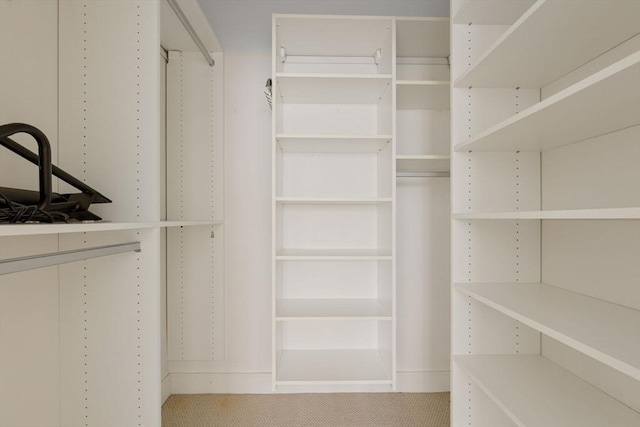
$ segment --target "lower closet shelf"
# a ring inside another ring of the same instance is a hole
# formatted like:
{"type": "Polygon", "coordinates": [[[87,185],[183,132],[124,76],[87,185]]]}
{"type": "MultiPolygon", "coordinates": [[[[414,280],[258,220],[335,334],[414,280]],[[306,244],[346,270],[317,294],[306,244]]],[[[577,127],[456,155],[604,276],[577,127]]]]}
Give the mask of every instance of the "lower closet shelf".
{"type": "Polygon", "coordinates": [[[367,299],[350,299],[344,298],[340,299],[277,299],[276,321],[299,320],[343,320],[356,319],[379,320],[392,320],[391,307],[385,308],[380,300],[375,298],[367,299]]]}
{"type": "Polygon", "coordinates": [[[637,427],[640,423],[640,414],[588,383],[547,359],[538,355],[473,355],[471,356],[454,356],[454,360],[491,399],[520,427],[541,427],[558,426],[574,427],[630,426],[637,427]]]}
{"type": "Polygon", "coordinates": [[[331,384],[392,384],[391,375],[378,350],[372,349],[347,349],[343,350],[285,350],[280,353],[277,374],[276,385],[331,384]]]}

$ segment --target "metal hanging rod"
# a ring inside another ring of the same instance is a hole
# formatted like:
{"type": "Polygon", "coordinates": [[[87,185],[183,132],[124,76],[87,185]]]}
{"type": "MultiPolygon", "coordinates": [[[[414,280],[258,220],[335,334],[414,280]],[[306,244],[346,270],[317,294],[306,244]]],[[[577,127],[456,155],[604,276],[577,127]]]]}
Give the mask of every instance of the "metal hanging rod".
{"type": "Polygon", "coordinates": [[[195,43],[209,64],[210,66],[214,66],[215,62],[204,44],[200,38],[184,13],[178,4],[176,0],[167,0],[167,1],[195,43]]]}
{"type": "Polygon", "coordinates": [[[401,178],[410,177],[450,177],[450,172],[448,171],[397,171],[395,176],[401,178]]]}
{"type": "Polygon", "coordinates": [[[134,251],[134,252],[141,252],[140,242],[127,243],[96,247],[85,249],[81,249],[16,258],[4,260],[0,260],[0,275],[24,271],[77,261],[134,251]]]}

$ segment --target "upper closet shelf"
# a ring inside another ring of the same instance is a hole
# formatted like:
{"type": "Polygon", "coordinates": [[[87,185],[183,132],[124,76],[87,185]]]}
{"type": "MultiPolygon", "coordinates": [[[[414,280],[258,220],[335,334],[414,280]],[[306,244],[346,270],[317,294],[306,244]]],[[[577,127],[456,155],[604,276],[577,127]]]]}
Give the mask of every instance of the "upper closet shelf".
{"type": "Polygon", "coordinates": [[[546,219],[640,219],[640,207],[631,207],[629,208],[607,208],[585,209],[534,211],[489,212],[473,213],[457,213],[453,215],[454,219],[464,220],[475,219],[502,220],[529,219],[537,220],[546,219]]]}
{"type": "Polygon", "coordinates": [[[521,322],[633,378],[640,380],[640,311],[544,284],[538,283],[473,283],[454,285],[457,290],[483,303],[496,310],[521,322]]]}
{"type": "Polygon", "coordinates": [[[640,78],[640,52],[636,52],[598,72],[490,128],[471,139],[456,145],[454,151],[543,151],[629,127],[640,123],[640,78]]]}
{"type": "Polygon", "coordinates": [[[425,81],[403,80],[397,80],[397,108],[404,110],[437,110],[450,108],[450,94],[448,81],[425,81]]]}
{"type": "Polygon", "coordinates": [[[606,426],[627,427],[637,427],[640,422],[640,414],[607,394],[549,360],[538,355],[471,355],[469,356],[454,356],[454,360],[518,427],[538,427],[563,426],[598,427],[606,426]]]}
{"type": "Polygon", "coordinates": [[[449,36],[449,18],[441,18],[437,17],[427,18],[397,18],[397,57],[443,58],[448,57],[450,53],[449,36]]]}
{"type": "Polygon", "coordinates": [[[279,146],[283,152],[294,153],[366,153],[379,151],[388,146],[392,139],[392,135],[338,135],[300,134],[277,134],[276,139],[279,146]]]}
{"type": "Polygon", "coordinates": [[[597,0],[567,1],[549,0],[539,0],[530,8],[468,69],[455,82],[453,87],[541,88],[570,72],[640,32],[640,1],[616,0],[607,1],[597,0]]]}
{"type": "Polygon", "coordinates": [[[339,74],[314,74],[292,73],[278,73],[276,76],[279,101],[283,103],[302,104],[376,104],[380,102],[391,84],[391,75],[387,74],[380,75],[370,74],[353,75],[339,74]]]}
{"type": "Polygon", "coordinates": [[[509,0],[464,0],[455,14],[453,18],[453,24],[460,24],[491,25],[511,25],[531,7],[535,2],[535,0],[521,0],[517,1],[509,0]]]}

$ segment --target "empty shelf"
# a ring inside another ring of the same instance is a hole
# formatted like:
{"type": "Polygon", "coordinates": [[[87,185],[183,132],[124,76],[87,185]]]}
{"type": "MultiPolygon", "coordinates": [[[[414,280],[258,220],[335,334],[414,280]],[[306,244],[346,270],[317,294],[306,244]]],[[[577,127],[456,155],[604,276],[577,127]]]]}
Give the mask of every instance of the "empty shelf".
{"type": "Polygon", "coordinates": [[[390,252],[374,249],[290,249],[282,249],[277,252],[276,259],[283,261],[287,260],[291,261],[300,260],[355,260],[392,260],[390,252]]]}
{"type": "Polygon", "coordinates": [[[397,172],[448,172],[450,169],[450,156],[446,155],[396,155],[396,168],[397,172]]]}
{"type": "Polygon", "coordinates": [[[455,87],[462,87],[541,88],[570,72],[640,32],[640,1],[604,1],[596,0],[574,1],[558,1],[538,0],[465,72],[455,82],[455,87]]]}
{"type": "Polygon", "coordinates": [[[278,299],[276,303],[276,320],[282,321],[293,320],[349,320],[356,319],[379,320],[391,320],[391,308],[385,309],[380,300],[376,299],[278,299]]]}
{"type": "Polygon", "coordinates": [[[276,385],[329,384],[392,384],[391,374],[377,350],[348,349],[346,350],[285,350],[280,354],[277,371],[276,385]]]}
{"type": "Polygon", "coordinates": [[[298,104],[377,104],[391,85],[391,75],[370,75],[322,74],[278,73],[276,77],[279,98],[279,102],[298,104]]]}
{"type": "Polygon", "coordinates": [[[605,426],[628,427],[640,425],[640,414],[631,409],[595,387],[545,358],[537,355],[476,355],[472,356],[454,356],[454,360],[489,397],[520,427],[578,426],[583,427],[600,427],[605,426]]]}
{"type": "Polygon", "coordinates": [[[453,24],[467,24],[471,23],[477,25],[511,25],[525,13],[535,2],[535,0],[521,0],[517,1],[509,0],[465,0],[460,6],[453,18],[453,24]]]}
{"type": "Polygon", "coordinates": [[[374,204],[391,203],[393,198],[356,197],[350,198],[340,198],[320,197],[316,198],[294,197],[276,197],[276,202],[282,204],[301,204],[305,205],[314,204],[326,205],[345,204],[374,204]]]}
{"type": "Polygon", "coordinates": [[[379,151],[388,145],[392,139],[392,135],[314,135],[292,134],[277,134],[276,139],[282,152],[299,153],[366,153],[379,151]]]}
{"type": "Polygon", "coordinates": [[[455,146],[455,151],[543,151],[629,127],[640,123],[640,78],[640,52],[636,52],[514,116],[492,127],[473,138],[455,146]]]}
{"type": "Polygon", "coordinates": [[[569,291],[556,287],[538,283],[474,283],[454,285],[457,290],[508,316],[513,318],[627,375],[640,380],[640,311],[569,291]]]}
{"type": "Polygon", "coordinates": [[[640,219],[640,208],[635,207],[629,208],[612,208],[590,209],[559,210],[537,211],[522,211],[500,212],[489,213],[485,212],[481,213],[457,213],[453,215],[454,219],[464,220],[473,219],[494,219],[498,220],[503,219],[535,219],[533,220],[547,219],[640,219]]]}
{"type": "Polygon", "coordinates": [[[450,52],[449,37],[449,18],[439,17],[431,17],[427,18],[397,18],[397,40],[396,44],[398,57],[437,57],[444,58],[449,57],[450,52]]]}
{"type": "Polygon", "coordinates": [[[448,81],[425,81],[399,80],[397,83],[397,109],[422,110],[427,110],[450,109],[450,93],[448,81]]]}

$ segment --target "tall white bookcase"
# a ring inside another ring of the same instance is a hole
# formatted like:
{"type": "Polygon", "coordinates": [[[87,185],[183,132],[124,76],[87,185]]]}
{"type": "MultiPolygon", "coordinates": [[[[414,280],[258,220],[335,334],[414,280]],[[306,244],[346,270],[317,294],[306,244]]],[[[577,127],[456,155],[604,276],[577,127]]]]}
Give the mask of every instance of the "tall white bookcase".
{"type": "Polygon", "coordinates": [[[637,426],[640,422],[640,45],[640,1],[455,1],[452,5],[452,284],[452,426],[637,426]]]}

